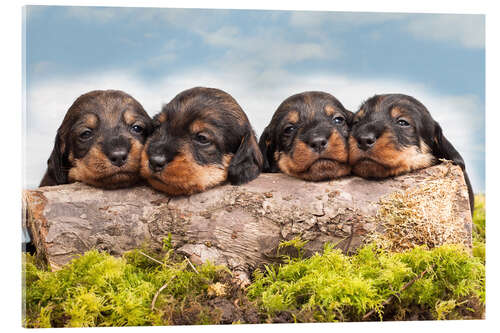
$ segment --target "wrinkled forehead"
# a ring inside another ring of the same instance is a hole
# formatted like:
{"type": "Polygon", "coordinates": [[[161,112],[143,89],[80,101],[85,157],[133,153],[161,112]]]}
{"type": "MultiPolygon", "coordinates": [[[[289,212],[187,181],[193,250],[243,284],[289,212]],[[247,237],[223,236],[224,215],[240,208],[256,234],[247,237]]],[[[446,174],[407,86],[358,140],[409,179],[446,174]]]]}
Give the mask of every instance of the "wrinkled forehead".
{"type": "Polygon", "coordinates": [[[113,127],[120,123],[132,124],[134,122],[138,120],[146,120],[148,117],[146,113],[134,99],[128,97],[124,97],[119,99],[113,98],[109,99],[101,98],[96,98],[87,100],[79,104],[74,110],[76,120],[75,123],[84,123],[92,127],[98,126],[113,127]]]}
{"type": "Polygon", "coordinates": [[[289,102],[281,106],[277,114],[277,121],[282,122],[294,123],[301,122],[310,122],[327,118],[329,118],[337,114],[345,115],[343,110],[332,102],[327,100],[313,101],[315,100],[302,99],[289,102]]]}
{"type": "Polygon", "coordinates": [[[160,114],[158,118],[159,121],[169,128],[174,129],[187,129],[192,128],[194,123],[199,124],[195,126],[197,128],[203,127],[200,124],[204,124],[208,126],[224,128],[224,127],[243,128],[248,124],[248,120],[245,114],[237,104],[220,102],[222,103],[191,103],[187,105],[182,105],[176,108],[169,107],[160,114]]]}
{"type": "Polygon", "coordinates": [[[355,114],[354,121],[364,120],[368,121],[373,120],[386,119],[404,117],[416,117],[422,112],[417,104],[405,99],[394,97],[380,96],[376,96],[365,102],[355,114]]]}

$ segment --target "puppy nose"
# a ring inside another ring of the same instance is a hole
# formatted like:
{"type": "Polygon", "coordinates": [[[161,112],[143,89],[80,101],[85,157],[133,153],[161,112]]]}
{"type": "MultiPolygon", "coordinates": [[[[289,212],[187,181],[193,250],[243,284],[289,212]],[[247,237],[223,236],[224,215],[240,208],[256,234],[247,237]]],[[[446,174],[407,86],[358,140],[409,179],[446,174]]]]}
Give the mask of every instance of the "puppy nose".
{"type": "Polygon", "coordinates": [[[367,150],[371,148],[375,143],[377,139],[374,133],[366,133],[362,135],[361,135],[357,138],[358,146],[361,149],[366,151],[367,150]]]}
{"type": "Polygon", "coordinates": [[[150,167],[153,171],[158,172],[162,170],[166,164],[167,160],[166,156],[161,154],[154,154],[156,155],[151,155],[149,158],[149,163],[150,167]]]}
{"type": "Polygon", "coordinates": [[[319,137],[314,137],[311,139],[310,139],[308,143],[311,148],[315,151],[319,153],[323,151],[326,147],[328,143],[327,139],[323,136],[317,136],[319,137]]]}
{"type": "Polygon", "coordinates": [[[112,150],[114,151],[110,152],[108,157],[113,165],[120,167],[121,166],[126,163],[127,157],[128,157],[128,153],[127,149],[123,148],[119,148],[121,149],[112,150]]]}

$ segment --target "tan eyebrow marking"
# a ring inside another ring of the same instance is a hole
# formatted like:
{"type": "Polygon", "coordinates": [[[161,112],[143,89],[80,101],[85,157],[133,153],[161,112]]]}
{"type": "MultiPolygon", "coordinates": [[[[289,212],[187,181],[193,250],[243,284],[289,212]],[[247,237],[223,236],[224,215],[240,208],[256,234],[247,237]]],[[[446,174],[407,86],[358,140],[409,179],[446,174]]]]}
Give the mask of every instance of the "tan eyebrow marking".
{"type": "Polygon", "coordinates": [[[198,120],[196,120],[190,124],[190,129],[192,133],[196,133],[202,131],[206,128],[206,124],[202,121],[198,120]]]}
{"type": "Polygon", "coordinates": [[[127,110],[126,112],[125,110],[124,117],[123,115],[126,124],[130,125],[134,124],[133,123],[136,119],[133,111],[129,110],[127,110]]]}
{"type": "Polygon", "coordinates": [[[398,107],[393,107],[390,112],[390,114],[392,118],[396,118],[402,115],[403,113],[403,111],[398,107]]]}
{"type": "Polygon", "coordinates": [[[299,113],[296,111],[292,111],[288,113],[287,118],[288,122],[293,123],[297,123],[299,120],[299,113]]]}
{"type": "Polygon", "coordinates": [[[90,128],[94,128],[97,127],[98,121],[99,120],[97,116],[94,114],[90,113],[85,115],[84,118],[85,125],[90,128]]]}
{"type": "Polygon", "coordinates": [[[204,132],[208,132],[208,134],[216,135],[219,133],[218,129],[210,124],[205,122],[201,120],[196,120],[191,123],[190,128],[191,133],[196,133],[204,131],[204,132]]]}
{"type": "Polygon", "coordinates": [[[329,116],[332,116],[334,114],[335,110],[335,108],[334,107],[330,105],[326,105],[324,108],[325,113],[329,116]]]}

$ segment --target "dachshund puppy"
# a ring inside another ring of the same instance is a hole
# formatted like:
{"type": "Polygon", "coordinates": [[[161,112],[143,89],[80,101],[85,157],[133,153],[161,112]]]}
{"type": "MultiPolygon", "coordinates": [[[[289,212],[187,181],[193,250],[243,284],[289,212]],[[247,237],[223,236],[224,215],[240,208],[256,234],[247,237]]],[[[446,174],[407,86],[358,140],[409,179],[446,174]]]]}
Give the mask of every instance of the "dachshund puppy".
{"type": "Polygon", "coordinates": [[[152,121],[139,102],[129,95],[121,91],[111,90],[95,90],[87,93],[77,98],[68,110],[61,125],[58,129],[53,150],[48,160],[48,168],[39,186],[49,186],[69,183],[79,181],[101,188],[112,189],[130,186],[140,179],[139,173],[141,153],[148,134],[152,127],[152,121]]]}
{"type": "Polygon", "coordinates": [[[341,103],[333,96],[327,93],[313,91],[297,94],[289,97],[283,101],[274,114],[270,123],[265,129],[259,140],[259,145],[264,156],[264,172],[277,172],[281,171],[291,176],[312,181],[318,181],[341,177],[350,174],[351,168],[348,163],[348,138],[349,124],[354,114],[345,109],[341,103]]]}
{"type": "Polygon", "coordinates": [[[468,176],[465,170],[465,164],[462,157],[444,135],[440,126],[431,116],[425,106],[413,97],[401,94],[374,95],[363,103],[360,108],[355,114],[349,140],[350,153],[349,158],[353,173],[362,177],[378,179],[398,175],[437,164],[439,158],[450,160],[462,168],[469,193],[471,211],[474,207],[474,195],[468,176]]]}
{"type": "Polygon", "coordinates": [[[141,160],[141,175],[156,189],[171,195],[188,195],[205,190],[227,181],[234,185],[246,183],[256,178],[261,172],[263,160],[252,128],[245,113],[231,95],[219,89],[196,87],[182,92],[162,108],[161,112],[154,117],[155,127],[151,136],[147,141],[141,160]]]}

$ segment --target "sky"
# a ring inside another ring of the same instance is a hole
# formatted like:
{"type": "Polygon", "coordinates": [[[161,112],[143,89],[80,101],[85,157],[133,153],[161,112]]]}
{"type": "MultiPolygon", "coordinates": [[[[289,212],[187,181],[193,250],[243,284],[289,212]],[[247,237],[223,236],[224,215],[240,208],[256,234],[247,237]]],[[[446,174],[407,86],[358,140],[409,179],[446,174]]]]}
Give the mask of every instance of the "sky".
{"type": "Polygon", "coordinates": [[[78,96],[94,89],[120,89],[134,96],[152,116],[181,91],[196,86],[219,88],[231,94],[247,114],[258,136],[262,133],[279,104],[290,95],[305,91],[318,90],[330,93],[339,99],[346,108],[355,111],[363,101],[375,94],[388,93],[403,93],[413,96],[422,102],[441,125],[445,135],[454,145],[464,158],[475,192],[485,192],[485,21],[483,15],[289,11],[140,8],[26,6],[25,11],[25,147],[25,188],[35,188],[43,176],[57,130],[68,108],[78,96]]]}

